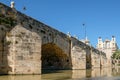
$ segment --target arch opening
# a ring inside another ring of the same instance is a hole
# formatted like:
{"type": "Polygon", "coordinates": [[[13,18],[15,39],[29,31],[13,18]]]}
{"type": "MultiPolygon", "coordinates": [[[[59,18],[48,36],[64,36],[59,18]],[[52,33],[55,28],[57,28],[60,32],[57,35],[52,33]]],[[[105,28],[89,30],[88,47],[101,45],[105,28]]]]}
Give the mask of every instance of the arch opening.
{"type": "Polygon", "coordinates": [[[59,48],[56,44],[52,43],[49,43],[42,45],[42,59],[41,57],[42,61],[42,70],[51,69],[57,70],[62,69],[68,69],[70,67],[69,64],[69,57],[62,51],[63,50],[59,48]]]}

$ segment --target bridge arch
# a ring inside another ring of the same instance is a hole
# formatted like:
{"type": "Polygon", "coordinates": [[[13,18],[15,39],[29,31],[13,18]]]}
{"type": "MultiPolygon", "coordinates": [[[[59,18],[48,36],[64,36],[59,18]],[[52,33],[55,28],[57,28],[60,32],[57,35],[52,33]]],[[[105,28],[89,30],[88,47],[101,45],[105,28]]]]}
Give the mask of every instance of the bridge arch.
{"type": "Polygon", "coordinates": [[[67,54],[64,53],[60,47],[59,47],[54,43],[46,43],[48,44],[44,44],[42,45],[42,49],[41,53],[42,51],[41,55],[42,54],[41,58],[42,62],[42,69],[68,69],[69,67],[69,56],[68,58],[67,54]]]}

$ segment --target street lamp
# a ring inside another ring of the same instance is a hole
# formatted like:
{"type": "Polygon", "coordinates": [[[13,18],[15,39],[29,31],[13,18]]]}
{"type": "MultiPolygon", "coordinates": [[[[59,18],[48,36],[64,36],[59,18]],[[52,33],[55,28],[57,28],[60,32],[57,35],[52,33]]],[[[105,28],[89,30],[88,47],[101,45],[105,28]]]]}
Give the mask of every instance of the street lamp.
{"type": "Polygon", "coordinates": [[[82,24],[85,30],[84,32],[85,38],[86,41],[86,36],[87,38],[86,33],[86,27],[84,23],[82,24]]]}

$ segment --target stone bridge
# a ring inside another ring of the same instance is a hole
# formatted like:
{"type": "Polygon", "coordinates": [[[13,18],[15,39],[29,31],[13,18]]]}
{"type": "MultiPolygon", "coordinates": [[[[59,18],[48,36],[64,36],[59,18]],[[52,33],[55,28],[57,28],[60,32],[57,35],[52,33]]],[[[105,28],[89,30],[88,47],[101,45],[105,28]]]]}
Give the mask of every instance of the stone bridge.
{"type": "Polygon", "coordinates": [[[85,44],[73,37],[69,37],[69,36],[57,30],[56,30],[49,26],[32,18],[21,13],[17,11],[13,8],[11,8],[1,3],[0,4],[0,74],[41,74],[41,71],[45,69],[81,69],[94,68],[107,67],[107,59],[105,53],[99,51],[93,47],[85,44]]]}

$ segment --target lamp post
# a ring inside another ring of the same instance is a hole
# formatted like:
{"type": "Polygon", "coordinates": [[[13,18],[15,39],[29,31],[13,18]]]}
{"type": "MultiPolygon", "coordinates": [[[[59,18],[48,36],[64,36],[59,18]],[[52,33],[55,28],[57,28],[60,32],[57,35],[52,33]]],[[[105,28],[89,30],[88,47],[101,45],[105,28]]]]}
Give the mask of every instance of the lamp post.
{"type": "Polygon", "coordinates": [[[86,27],[84,23],[82,24],[84,28],[84,33],[85,39],[86,41],[86,36],[87,38],[86,33],[86,27]]]}

